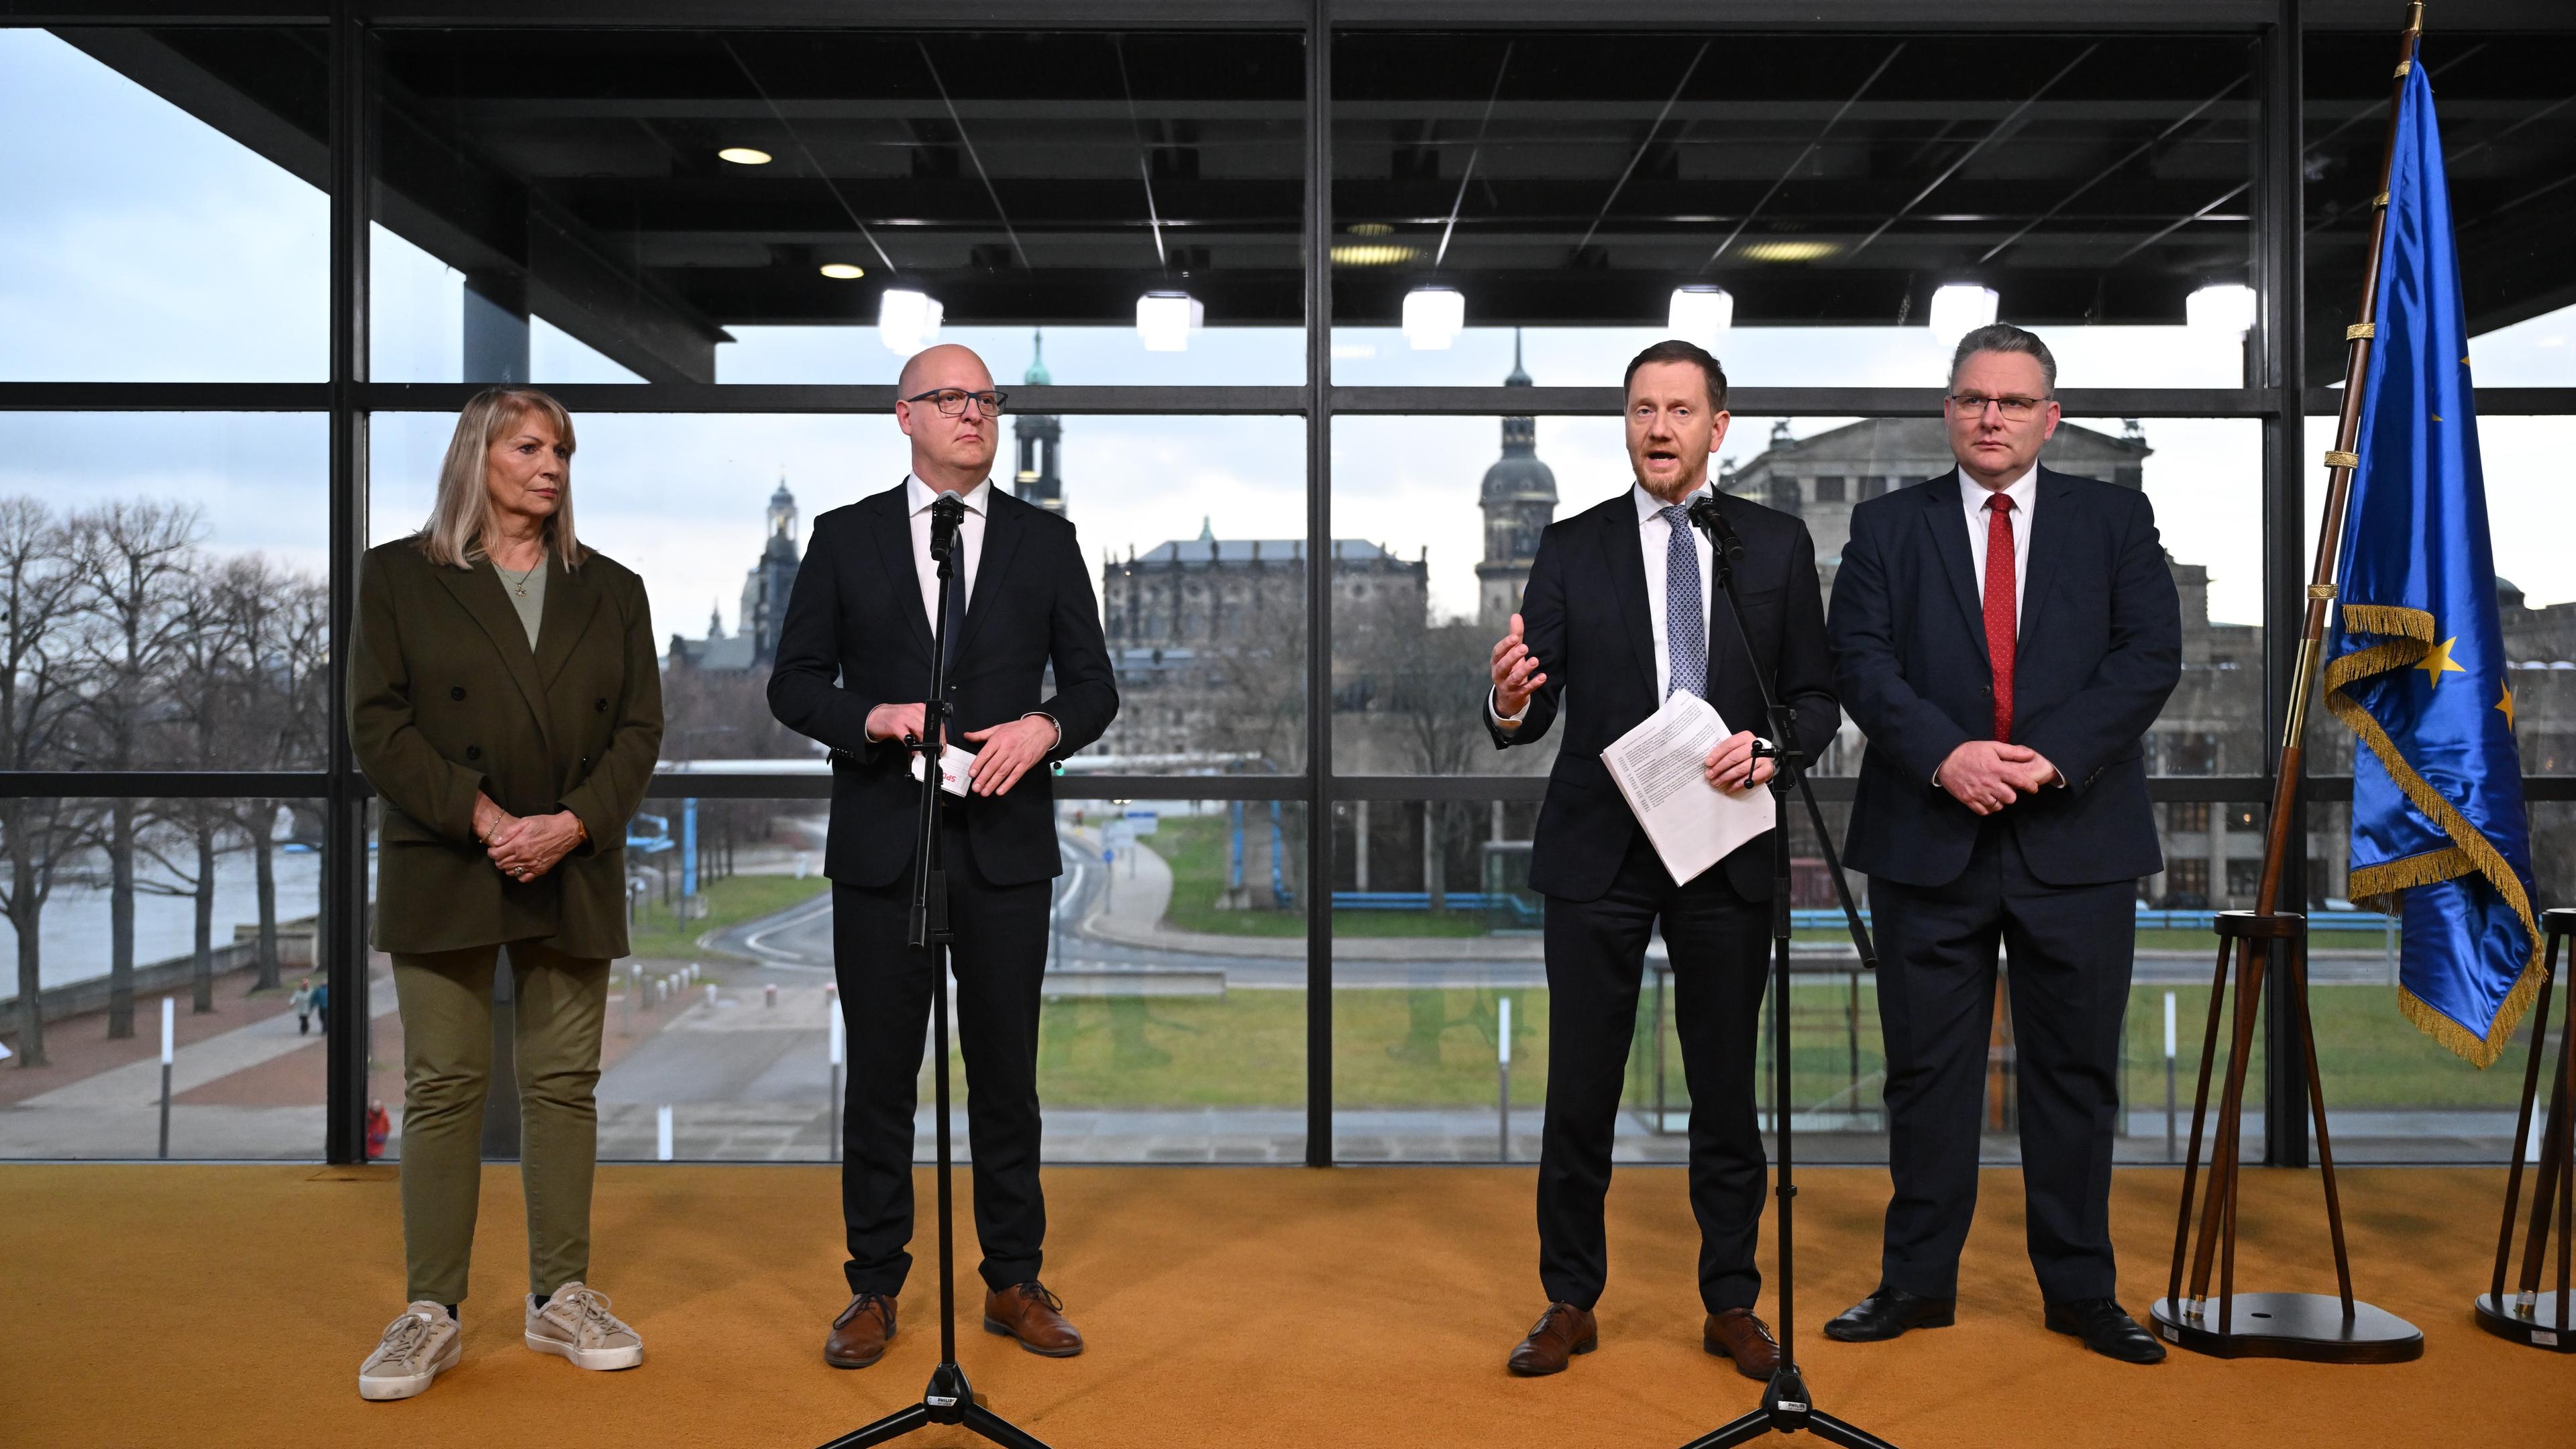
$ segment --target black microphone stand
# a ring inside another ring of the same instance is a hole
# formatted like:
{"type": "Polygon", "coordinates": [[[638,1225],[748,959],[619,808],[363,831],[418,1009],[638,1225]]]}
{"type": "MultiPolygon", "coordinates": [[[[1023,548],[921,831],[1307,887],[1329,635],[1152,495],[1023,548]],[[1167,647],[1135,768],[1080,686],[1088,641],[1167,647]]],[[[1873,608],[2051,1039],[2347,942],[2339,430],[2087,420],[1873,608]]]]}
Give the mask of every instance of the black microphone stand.
{"type": "Polygon", "coordinates": [[[1773,745],[1755,751],[1778,762],[1769,786],[1776,806],[1771,836],[1773,973],[1771,1030],[1775,1073],[1779,1270],[1778,1304],[1780,1364],[1765,1389],[1758,1408],[1686,1444],[1683,1449],[1723,1449],[1772,1433],[1810,1432],[1822,1440],[1851,1449],[1895,1449],[1888,1441],[1814,1408],[1795,1358],[1794,1186],[1789,1011],[1792,921],[1788,797],[1793,788],[1804,798],[1861,963],[1867,970],[1876,968],[1875,951],[1845,879],[1824,818],[1806,775],[1793,715],[1778,698],[1746,628],[1732,570],[1744,547],[1712,495],[1691,505],[1688,518],[1711,538],[1716,583],[1727,599],[1736,632],[1762,698],[1773,745]]]}
{"type": "Polygon", "coordinates": [[[938,1271],[941,1318],[941,1357],[919,1402],[828,1442],[822,1449],[854,1449],[884,1443],[931,1425],[960,1425],[983,1438],[1016,1449],[1048,1449],[1045,1444],[985,1407],[969,1385],[956,1356],[950,1104],[948,945],[952,939],[942,851],[940,795],[947,720],[946,631],[957,531],[965,509],[955,493],[944,493],[933,503],[930,550],[937,564],[936,606],[932,618],[930,686],[920,736],[909,742],[923,766],[908,943],[913,950],[927,950],[934,983],[933,1023],[938,1271]]]}

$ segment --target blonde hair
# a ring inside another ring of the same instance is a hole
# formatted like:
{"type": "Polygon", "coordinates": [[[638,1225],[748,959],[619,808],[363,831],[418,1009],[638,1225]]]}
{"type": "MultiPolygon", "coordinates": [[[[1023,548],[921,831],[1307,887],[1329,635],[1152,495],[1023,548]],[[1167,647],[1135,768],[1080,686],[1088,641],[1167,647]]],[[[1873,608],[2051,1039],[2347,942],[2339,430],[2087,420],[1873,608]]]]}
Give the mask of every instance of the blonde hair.
{"type": "Polygon", "coordinates": [[[578,543],[574,528],[568,458],[576,446],[570,414],[552,396],[533,388],[500,386],[476,394],[461,411],[443,461],[432,513],[414,540],[433,563],[466,570],[482,552],[492,512],[486,483],[489,449],[531,413],[541,414],[554,428],[567,457],[557,508],[542,526],[549,548],[568,570],[578,569],[589,552],[578,543]]]}

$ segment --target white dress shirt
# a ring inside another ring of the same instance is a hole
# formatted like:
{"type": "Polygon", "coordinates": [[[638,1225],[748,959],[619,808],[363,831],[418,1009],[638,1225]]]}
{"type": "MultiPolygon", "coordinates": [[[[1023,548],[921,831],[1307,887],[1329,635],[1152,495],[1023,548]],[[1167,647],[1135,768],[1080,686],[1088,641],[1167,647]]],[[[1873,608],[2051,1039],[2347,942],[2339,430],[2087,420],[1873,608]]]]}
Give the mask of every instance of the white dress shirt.
{"type": "MultiPolygon", "coordinates": [[[[921,592],[925,620],[935,629],[938,621],[937,565],[930,555],[931,509],[940,494],[909,474],[904,485],[912,542],[912,553],[921,592]]],[[[956,569],[952,587],[958,596],[960,615],[971,601],[971,586],[977,575],[992,487],[988,478],[960,497],[967,511],[960,523],[954,558],[956,569]]]]}
{"type": "MultiPolygon", "coordinates": [[[[2001,490],[2014,504],[2008,515],[2014,544],[2015,636],[2019,635],[2025,598],[2037,469],[2035,464],[2001,490]]],[[[1967,525],[1975,585],[1982,600],[1986,572],[1990,524],[1988,502],[1992,492],[1962,469],[1958,470],[1963,510],[1967,525]]],[[[2049,783],[2051,788],[2063,788],[2067,782],[2061,771],[2049,783]]],[[[1939,786],[1939,771],[1936,766],[1931,783],[1939,786]]]]}
{"type": "MultiPolygon", "coordinates": [[[[2013,538],[2016,635],[2019,631],[2029,558],[2033,507],[2036,495],[2036,465],[2000,490],[2012,499],[2013,506],[2008,515],[2013,538]]],[[[1958,474],[1972,557],[1972,578],[1982,601],[1987,564],[1990,490],[1961,469],[1958,474]]]]}
{"type": "MultiPolygon", "coordinates": [[[[992,489],[989,477],[959,497],[967,510],[959,524],[958,535],[952,558],[955,568],[951,586],[958,598],[958,611],[960,618],[971,603],[973,582],[979,577],[981,552],[992,489]]],[[[931,508],[941,494],[908,473],[904,485],[913,556],[925,618],[936,630],[938,615],[937,563],[930,554],[931,508]]],[[[1062,737],[1061,724],[1050,715],[1034,710],[1021,718],[1041,718],[1055,728],[1058,742],[1062,737]]]]}
{"type": "MultiPolygon", "coordinates": [[[[1647,597],[1658,702],[1667,697],[1671,688],[1670,636],[1667,624],[1667,564],[1672,526],[1662,514],[1665,504],[1639,484],[1632,484],[1631,499],[1637,515],[1642,568],[1647,597]]],[[[1701,596],[1697,639],[1683,642],[1706,655],[1709,649],[1708,630],[1713,612],[1714,577],[1712,548],[1707,533],[1684,524],[1694,547],[1701,596]]],[[[1489,689],[1488,711],[1497,723],[1516,724],[1526,716],[1527,704],[1512,716],[1500,716],[1489,689]]],[[[1681,501],[1682,508],[1711,493],[1711,488],[1705,484],[1681,501]]],[[[1713,669],[1707,683],[1713,691],[1715,681],[1713,669]]],[[[1541,661],[1541,671],[1552,667],[1549,661],[1541,661]]]]}

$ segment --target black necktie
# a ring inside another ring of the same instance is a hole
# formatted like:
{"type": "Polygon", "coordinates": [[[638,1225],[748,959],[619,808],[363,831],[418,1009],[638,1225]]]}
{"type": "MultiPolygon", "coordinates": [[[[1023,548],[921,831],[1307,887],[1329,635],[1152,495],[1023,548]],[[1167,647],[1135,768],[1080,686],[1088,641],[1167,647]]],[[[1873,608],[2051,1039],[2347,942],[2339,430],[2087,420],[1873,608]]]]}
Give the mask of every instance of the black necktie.
{"type": "Polygon", "coordinates": [[[943,638],[943,669],[953,681],[957,654],[961,640],[966,609],[967,583],[965,533],[962,523],[951,545],[950,560],[951,576],[947,592],[943,638]]]}

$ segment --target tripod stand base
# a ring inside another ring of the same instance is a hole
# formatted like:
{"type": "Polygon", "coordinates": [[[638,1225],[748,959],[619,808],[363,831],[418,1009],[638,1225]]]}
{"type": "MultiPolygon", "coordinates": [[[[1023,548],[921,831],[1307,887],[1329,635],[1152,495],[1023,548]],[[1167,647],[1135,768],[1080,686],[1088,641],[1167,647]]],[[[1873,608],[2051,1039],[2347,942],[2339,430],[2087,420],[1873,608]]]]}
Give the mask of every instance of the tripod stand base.
{"type": "Polygon", "coordinates": [[[1773,1434],[1811,1433],[1821,1441],[1851,1449],[1896,1449],[1891,1444],[1866,1431],[1813,1408],[1801,1375],[1794,1364],[1784,1364],[1766,1386],[1760,1407],[1687,1444],[1682,1449],[1724,1449],[1773,1434]]]}
{"type": "Polygon", "coordinates": [[[2554,1291],[2540,1293],[2527,1312],[2512,1311],[2513,1295],[2508,1295],[2506,1308],[2499,1309],[2493,1294],[2481,1294],[2474,1303],[2478,1325],[2494,1335],[2528,1346],[2558,1353],[2576,1353],[2576,1332],[2570,1332],[2572,1325],[2559,1318],[2559,1298],[2554,1291]]]}
{"type": "Polygon", "coordinates": [[[968,1385],[962,1370],[952,1363],[943,1363],[934,1370],[923,1400],[824,1444],[820,1449],[856,1449],[886,1443],[931,1425],[957,1425],[987,1440],[1014,1449],[1049,1449],[1042,1441],[1006,1421],[985,1407],[968,1385]]]}
{"type": "Polygon", "coordinates": [[[2355,1302],[2353,1318],[2346,1320],[2340,1298],[2330,1295],[2290,1293],[2245,1293],[2234,1296],[2230,1333],[2219,1332],[2218,1299],[2212,1298],[2199,1316],[2179,1312],[2170,1298],[2159,1298],[2149,1310],[2155,1336],[2184,1349],[2220,1358],[2273,1357],[2324,1363],[2376,1364],[2406,1362],[2422,1357],[2423,1333],[2402,1319],[2366,1303],[2355,1302]]]}

